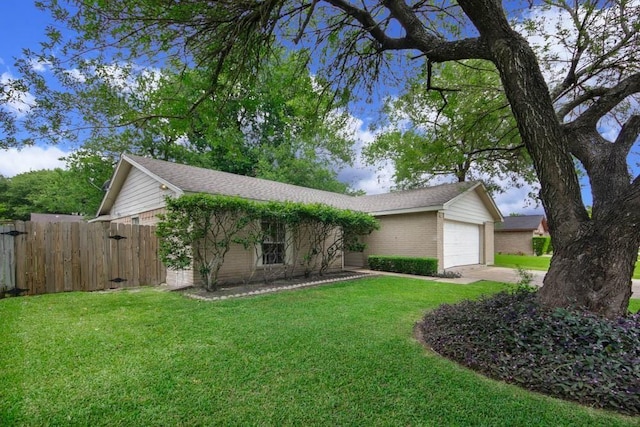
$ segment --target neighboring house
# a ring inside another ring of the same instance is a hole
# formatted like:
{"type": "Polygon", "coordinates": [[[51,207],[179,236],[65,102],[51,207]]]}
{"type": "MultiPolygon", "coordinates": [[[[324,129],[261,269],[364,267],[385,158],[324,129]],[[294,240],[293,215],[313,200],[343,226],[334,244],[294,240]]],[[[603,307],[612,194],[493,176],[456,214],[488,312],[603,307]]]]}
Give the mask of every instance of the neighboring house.
{"type": "MultiPolygon", "coordinates": [[[[127,154],[123,154],[117,166],[101,205],[94,221],[110,221],[148,225],[158,223],[157,215],[165,210],[165,196],[177,197],[189,193],[205,193],[237,196],[256,201],[286,201],[308,203],[323,203],[334,207],[370,213],[380,221],[381,228],[365,238],[367,247],[364,253],[345,253],[340,266],[364,266],[367,254],[394,255],[437,258],[440,270],[468,264],[492,264],[494,252],[494,222],[502,220],[502,216],[481,182],[446,184],[427,188],[367,196],[351,196],[179,164],[127,154]]],[[[220,278],[242,277],[254,264],[256,256],[238,247],[229,253],[220,273],[220,278]]],[[[191,272],[168,274],[168,282],[175,280],[182,283],[194,280],[191,272]]]]}
{"type": "Polygon", "coordinates": [[[546,218],[542,215],[523,215],[521,216],[511,216],[505,217],[503,223],[496,223],[495,228],[495,253],[534,255],[532,239],[535,236],[548,236],[549,232],[546,218]]]}
{"type": "Polygon", "coordinates": [[[30,221],[33,222],[86,222],[85,218],[80,215],[58,214],[30,213],[30,221]]]}

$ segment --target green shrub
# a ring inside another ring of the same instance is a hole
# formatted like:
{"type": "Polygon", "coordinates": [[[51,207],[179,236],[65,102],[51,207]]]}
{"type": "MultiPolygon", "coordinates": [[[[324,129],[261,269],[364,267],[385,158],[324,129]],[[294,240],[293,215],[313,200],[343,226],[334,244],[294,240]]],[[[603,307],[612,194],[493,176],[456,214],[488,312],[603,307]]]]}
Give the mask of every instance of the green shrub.
{"type": "Polygon", "coordinates": [[[218,274],[233,243],[242,246],[246,250],[259,248],[268,237],[261,227],[261,220],[282,224],[290,230],[290,236],[295,236],[296,242],[285,238],[285,245],[308,248],[299,254],[298,259],[288,261],[289,264],[300,264],[307,278],[316,268],[321,276],[342,253],[344,247],[349,247],[364,250],[365,245],[358,240],[380,227],[378,221],[369,214],[331,207],[327,205],[272,201],[267,203],[260,203],[233,196],[202,194],[187,194],[178,198],[166,197],[167,212],[161,215],[156,234],[160,239],[160,255],[164,264],[171,268],[181,270],[195,264],[208,291],[217,290],[218,274]]]}
{"type": "Polygon", "coordinates": [[[532,238],[533,250],[535,255],[538,256],[552,252],[551,238],[547,236],[537,236],[532,238]]]}
{"type": "Polygon", "coordinates": [[[492,377],[522,386],[531,390],[601,408],[613,409],[626,414],[640,415],[640,313],[613,320],[603,319],[587,313],[559,309],[546,311],[537,302],[535,292],[521,290],[513,293],[502,293],[477,301],[467,301],[454,305],[444,305],[426,315],[419,325],[426,343],[438,353],[492,377]]]}
{"type": "Polygon", "coordinates": [[[437,259],[433,258],[406,257],[398,256],[386,256],[370,255],[368,258],[368,264],[370,269],[380,271],[385,271],[426,276],[430,276],[437,273],[437,259]]]}

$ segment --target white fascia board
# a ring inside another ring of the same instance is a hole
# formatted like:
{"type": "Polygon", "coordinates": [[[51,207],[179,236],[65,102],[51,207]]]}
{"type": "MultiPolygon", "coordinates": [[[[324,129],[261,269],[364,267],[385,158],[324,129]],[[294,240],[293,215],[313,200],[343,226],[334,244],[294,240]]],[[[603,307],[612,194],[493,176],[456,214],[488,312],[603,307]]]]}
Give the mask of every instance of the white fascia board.
{"type": "Polygon", "coordinates": [[[159,176],[151,172],[147,169],[136,162],[125,154],[123,154],[122,158],[128,160],[126,161],[139,170],[160,183],[165,185],[171,190],[179,196],[185,192],[180,188],[159,176]]]}
{"type": "MultiPolygon", "coordinates": [[[[104,210],[110,210],[116,197],[117,197],[117,193],[113,195],[115,184],[121,180],[125,179],[119,177],[123,174],[122,170],[131,166],[129,165],[124,165],[124,160],[122,156],[119,161],[109,182],[109,186],[105,194],[97,212],[96,218],[109,213],[104,210]]],[[[127,168],[127,173],[129,170],[127,168]]]]}
{"type": "Polygon", "coordinates": [[[477,182],[477,183],[467,189],[461,193],[444,203],[443,207],[447,208],[452,204],[466,196],[469,193],[475,190],[478,186],[483,185],[479,182],[477,182]]]}
{"type": "Polygon", "coordinates": [[[426,212],[430,212],[443,210],[445,206],[439,205],[435,206],[423,207],[416,208],[398,209],[383,211],[365,212],[375,217],[379,216],[383,216],[404,214],[426,212]]]}

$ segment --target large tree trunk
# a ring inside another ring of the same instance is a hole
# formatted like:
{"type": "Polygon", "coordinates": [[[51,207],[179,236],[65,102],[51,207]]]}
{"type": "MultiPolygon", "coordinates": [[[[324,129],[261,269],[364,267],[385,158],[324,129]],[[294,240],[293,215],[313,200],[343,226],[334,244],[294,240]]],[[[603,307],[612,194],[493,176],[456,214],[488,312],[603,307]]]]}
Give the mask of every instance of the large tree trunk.
{"type": "Polygon", "coordinates": [[[631,294],[631,278],[637,257],[640,236],[624,225],[624,214],[620,213],[617,218],[612,218],[606,223],[598,223],[590,222],[585,224],[585,228],[576,239],[571,241],[554,243],[554,253],[549,270],[544,280],[544,285],[538,293],[540,301],[546,306],[555,307],[571,307],[585,310],[611,318],[617,317],[628,312],[628,305],[631,294]]]}
{"type": "Polygon", "coordinates": [[[551,266],[539,295],[542,303],[550,307],[579,307],[607,317],[613,317],[626,314],[631,290],[631,278],[640,238],[634,204],[627,202],[635,197],[629,193],[630,184],[624,161],[615,171],[606,167],[621,162],[618,157],[611,155],[593,156],[595,138],[582,141],[581,147],[590,152],[579,156],[588,172],[595,191],[594,200],[598,200],[597,217],[589,218],[583,202],[572,153],[576,146],[574,139],[596,132],[597,117],[568,130],[558,120],[550,94],[534,53],[528,43],[510,27],[499,0],[460,0],[459,4],[478,30],[500,75],[523,141],[532,158],[541,186],[540,196],[545,209],[553,241],[554,251],[551,266]],[[594,159],[599,159],[598,164],[591,164],[594,159]]]}

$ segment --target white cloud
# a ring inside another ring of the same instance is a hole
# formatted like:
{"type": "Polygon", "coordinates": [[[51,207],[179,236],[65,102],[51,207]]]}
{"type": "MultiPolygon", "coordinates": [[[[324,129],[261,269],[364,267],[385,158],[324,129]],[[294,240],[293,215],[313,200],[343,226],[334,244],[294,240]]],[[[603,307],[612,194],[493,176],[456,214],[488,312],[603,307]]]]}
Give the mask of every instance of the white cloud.
{"type": "Polygon", "coordinates": [[[48,71],[47,70],[51,64],[49,61],[42,61],[34,59],[30,59],[29,62],[30,65],[32,70],[38,72],[42,73],[46,71],[48,71]]]}
{"type": "Polygon", "coordinates": [[[82,83],[86,82],[87,78],[86,77],[79,69],[75,68],[74,69],[66,70],[65,73],[71,77],[71,78],[77,82],[82,83]]]}
{"type": "Polygon", "coordinates": [[[365,164],[362,158],[362,149],[368,144],[374,141],[375,135],[365,124],[363,120],[352,116],[350,119],[344,132],[344,136],[348,138],[353,138],[355,144],[353,148],[355,152],[355,159],[353,167],[347,167],[341,170],[338,176],[340,180],[349,184],[354,190],[361,190],[368,194],[376,194],[388,192],[393,185],[393,177],[395,170],[393,166],[390,162],[383,164],[372,166],[365,164]]]}
{"type": "MultiPolygon", "coordinates": [[[[103,65],[94,69],[95,75],[101,78],[112,87],[124,93],[144,93],[152,91],[158,88],[162,77],[162,73],[160,69],[149,67],[144,67],[134,64],[110,64],[103,65]]],[[[74,73],[73,77],[77,77],[74,73]]]]}
{"type": "Polygon", "coordinates": [[[536,205],[535,201],[532,201],[529,195],[531,192],[535,191],[530,185],[526,184],[519,188],[512,187],[503,193],[493,195],[494,200],[499,209],[504,216],[514,213],[521,214],[543,214],[544,212],[541,205],[536,205]]]}
{"type": "Polygon", "coordinates": [[[27,114],[35,104],[35,100],[34,96],[27,92],[11,88],[11,85],[15,83],[16,79],[8,72],[5,72],[0,75],[0,86],[9,91],[9,99],[4,102],[3,107],[14,113],[19,118],[27,114]]]}
{"type": "Polygon", "coordinates": [[[48,147],[31,146],[18,150],[13,148],[6,150],[0,150],[0,174],[6,177],[11,177],[18,174],[31,171],[46,169],[64,168],[65,164],[60,158],[69,154],[57,147],[48,147]]]}
{"type": "Polygon", "coordinates": [[[355,190],[361,190],[370,195],[377,194],[388,193],[393,185],[393,173],[391,173],[386,169],[375,171],[370,171],[369,175],[359,180],[354,187],[355,190]]]}

